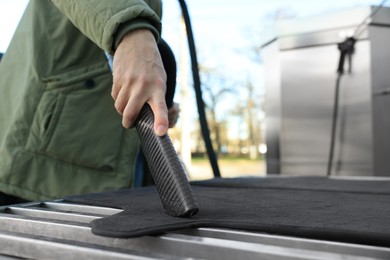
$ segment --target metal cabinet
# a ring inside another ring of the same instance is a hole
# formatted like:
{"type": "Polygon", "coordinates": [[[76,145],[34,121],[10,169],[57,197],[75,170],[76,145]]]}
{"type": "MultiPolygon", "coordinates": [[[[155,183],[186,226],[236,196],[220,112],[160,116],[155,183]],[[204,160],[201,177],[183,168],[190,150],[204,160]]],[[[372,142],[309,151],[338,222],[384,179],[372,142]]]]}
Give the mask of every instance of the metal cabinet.
{"type": "MultiPolygon", "coordinates": [[[[267,172],[291,175],[326,175],[330,144],[335,87],[337,75],[336,71],[340,54],[337,45],[354,32],[357,27],[371,12],[374,7],[361,7],[336,13],[278,22],[275,38],[263,46],[263,57],[265,69],[266,107],[267,172]]],[[[390,94],[390,50],[388,43],[390,39],[390,8],[384,7],[370,20],[358,38],[352,55],[351,72],[343,75],[340,84],[339,104],[332,171],[332,175],[365,176],[390,176],[390,138],[388,134],[390,130],[390,94]]]]}

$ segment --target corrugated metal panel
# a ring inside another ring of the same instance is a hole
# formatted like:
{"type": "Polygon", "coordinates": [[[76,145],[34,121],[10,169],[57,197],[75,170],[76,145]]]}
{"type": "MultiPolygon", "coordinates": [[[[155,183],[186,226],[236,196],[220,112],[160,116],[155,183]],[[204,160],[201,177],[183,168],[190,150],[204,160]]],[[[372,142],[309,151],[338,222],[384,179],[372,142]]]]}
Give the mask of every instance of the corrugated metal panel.
{"type": "Polygon", "coordinates": [[[0,255],[16,258],[43,259],[181,259],[189,258],[194,259],[390,259],[390,248],[384,248],[304,239],[230,230],[205,228],[172,232],[158,236],[150,236],[128,239],[111,238],[93,235],[88,223],[94,219],[121,212],[117,209],[90,206],[53,201],[53,202],[21,204],[0,208],[0,255]]]}

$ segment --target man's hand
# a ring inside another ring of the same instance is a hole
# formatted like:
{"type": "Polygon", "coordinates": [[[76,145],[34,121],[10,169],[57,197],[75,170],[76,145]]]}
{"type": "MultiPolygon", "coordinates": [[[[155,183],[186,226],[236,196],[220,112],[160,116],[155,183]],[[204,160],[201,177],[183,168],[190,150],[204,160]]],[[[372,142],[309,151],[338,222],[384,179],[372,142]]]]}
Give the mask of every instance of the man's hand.
{"type": "Polygon", "coordinates": [[[149,30],[144,29],[140,29],[128,33],[121,41],[114,55],[113,66],[113,83],[111,95],[115,101],[115,108],[122,116],[122,123],[125,128],[129,128],[133,126],[141,109],[145,103],[149,104],[154,114],[155,121],[154,126],[155,133],[160,136],[166,134],[168,127],[168,114],[165,101],[166,83],[167,78],[154,36],[149,30]]]}

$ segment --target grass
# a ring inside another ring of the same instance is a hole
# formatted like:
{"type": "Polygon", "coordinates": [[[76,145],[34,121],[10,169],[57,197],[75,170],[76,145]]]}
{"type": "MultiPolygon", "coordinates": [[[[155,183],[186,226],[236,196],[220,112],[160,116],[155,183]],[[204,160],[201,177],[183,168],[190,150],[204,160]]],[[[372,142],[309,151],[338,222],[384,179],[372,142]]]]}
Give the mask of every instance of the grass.
{"type": "MultiPolygon", "coordinates": [[[[264,161],[264,158],[262,157],[255,159],[251,159],[247,157],[231,156],[227,156],[223,155],[225,156],[220,156],[218,159],[219,162],[238,162],[236,161],[245,162],[260,162],[264,161]]],[[[192,157],[192,161],[193,163],[209,161],[207,156],[204,157],[192,157]]]]}
{"type": "MultiPolygon", "coordinates": [[[[222,177],[226,177],[253,176],[261,176],[265,174],[265,161],[262,159],[252,160],[248,158],[236,157],[223,157],[218,160],[219,167],[222,177]]],[[[201,158],[197,157],[192,159],[191,165],[188,169],[190,173],[192,180],[208,179],[213,177],[212,170],[208,158],[201,158]]]]}

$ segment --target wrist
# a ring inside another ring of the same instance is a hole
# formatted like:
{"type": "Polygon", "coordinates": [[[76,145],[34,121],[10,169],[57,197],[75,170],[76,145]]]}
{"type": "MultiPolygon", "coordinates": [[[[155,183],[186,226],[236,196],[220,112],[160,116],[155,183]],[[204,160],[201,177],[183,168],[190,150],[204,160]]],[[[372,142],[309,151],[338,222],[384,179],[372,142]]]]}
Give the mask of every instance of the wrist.
{"type": "Polygon", "coordinates": [[[152,25],[145,20],[141,19],[138,20],[123,24],[119,26],[114,36],[113,47],[113,53],[117,49],[119,45],[122,41],[125,36],[134,32],[141,30],[145,30],[152,34],[153,37],[156,42],[159,41],[159,33],[157,29],[152,25]]]}

